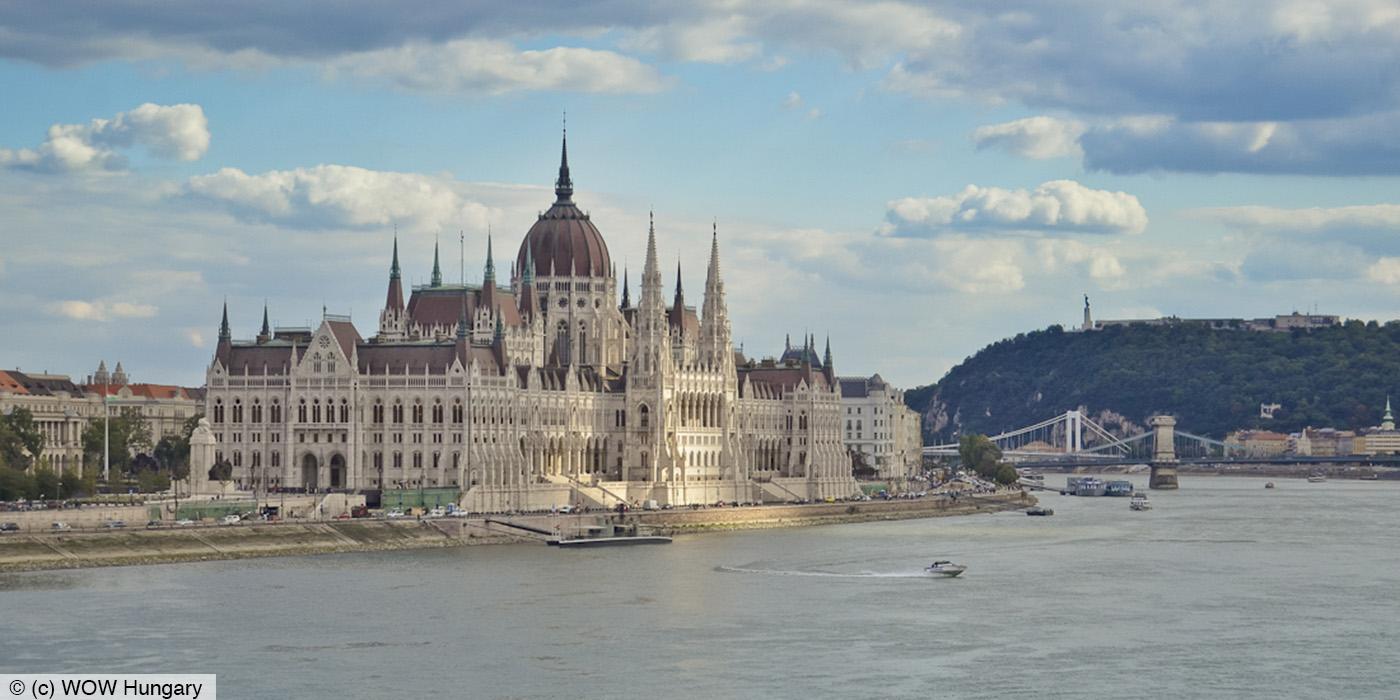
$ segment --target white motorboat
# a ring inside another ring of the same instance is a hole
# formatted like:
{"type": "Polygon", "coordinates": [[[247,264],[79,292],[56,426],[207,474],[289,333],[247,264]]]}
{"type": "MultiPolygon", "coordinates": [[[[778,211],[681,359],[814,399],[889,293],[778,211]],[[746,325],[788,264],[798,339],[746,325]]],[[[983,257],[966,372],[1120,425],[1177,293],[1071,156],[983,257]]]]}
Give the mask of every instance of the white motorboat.
{"type": "Polygon", "coordinates": [[[963,565],[956,564],[950,561],[942,560],[933,562],[930,566],[926,567],[925,572],[930,575],[948,577],[956,577],[963,573],[967,567],[963,565]]]}
{"type": "Polygon", "coordinates": [[[1136,493],[1132,495],[1130,502],[1130,509],[1136,511],[1143,511],[1150,510],[1152,507],[1146,494],[1142,493],[1136,493]]]}
{"type": "Polygon", "coordinates": [[[1315,472],[1307,477],[1307,481],[1310,483],[1322,483],[1327,481],[1326,475],[1319,472],[1315,472]]]}

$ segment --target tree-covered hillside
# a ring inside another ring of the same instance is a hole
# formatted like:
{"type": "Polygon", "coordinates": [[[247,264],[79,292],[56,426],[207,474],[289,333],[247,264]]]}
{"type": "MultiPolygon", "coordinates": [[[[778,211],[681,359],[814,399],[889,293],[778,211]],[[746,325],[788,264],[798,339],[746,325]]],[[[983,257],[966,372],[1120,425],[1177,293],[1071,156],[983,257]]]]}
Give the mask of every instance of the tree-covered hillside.
{"type": "Polygon", "coordinates": [[[1059,325],[997,342],[956,366],[936,384],[907,391],[906,403],[923,414],[925,440],[945,441],[958,432],[994,433],[1029,425],[1074,408],[1086,408],[1091,415],[1110,411],[1142,426],[1148,416],[1163,412],[1177,417],[1181,429],[1218,438],[1239,427],[1262,427],[1287,433],[1307,426],[1356,428],[1377,425],[1388,394],[1400,396],[1400,325],[1351,322],[1335,328],[1284,333],[1212,330],[1200,324],[1183,323],[1167,326],[1136,325],[1086,333],[1066,332],[1059,325]],[[1260,403],[1282,404],[1274,419],[1260,419],[1260,403]]]}

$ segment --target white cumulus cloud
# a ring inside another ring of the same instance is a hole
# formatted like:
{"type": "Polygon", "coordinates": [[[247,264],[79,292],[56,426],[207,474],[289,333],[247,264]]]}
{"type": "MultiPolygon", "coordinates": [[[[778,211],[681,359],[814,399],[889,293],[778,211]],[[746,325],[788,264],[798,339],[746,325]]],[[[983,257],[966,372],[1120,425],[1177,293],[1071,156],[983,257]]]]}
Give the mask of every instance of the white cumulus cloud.
{"type": "Polygon", "coordinates": [[[401,89],[418,92],[504,93],[522,90],[556,90],[599,93],[653,93],[666,88],[666,82],[655,69],[633,58],[611,51],[571,47],[521,51],[508,42],[480,39],[460,39],[442,43],[412,42],[399,46],[349,54],[330,61],[326,66],[326,74],[382,81],[401,89]]]}
{"type": "Polygon", "coordinates": [[[158,312],[158,308],[152,305],[118,301],[113,302],[101,300],[88,301],[82,300],[66,300],[51,303],[48,308],[52,314],[76,320],[105,321],[126,318],[153,318],[158,312]]]}
{"type": "Polygon", "coordinates": [[[955,195],[938,197],[912,197],[895,200],[887,204],[887,222],[882,231],[891,235],[925,236],[957,231],[997,231],[1058,233],[1139,233],[1145,229],[1148,221],[1146,212],[1136,197],[1124,192],[1092,189],[1072,180],[1056,180],[1043,183],[1033,190],[970,186],[955,195]]]}
{"type": "Polygon", "coordinates": [[[397,222],[428,230],[484,227],[490,212],[486,206],[464,196],[461,184],[449,178],[413,173],[379,171],[345,165],[319,165],[309,168],[249,174],[235,168],[224,168],[212,174],[189,178],[185,188],[187,195],[221,203],[242,219],[310,229],[331,228],[382,228],[397,222]]]}
{"type": "Polygon", "coordinates": [[[125,169],[128,161],[121,151],[140,146],[154,156],[167,159],[190,161],[201,158],[209,148],[210,136],[207,120],[201,106],[194,104],[160,105],[145,103],[132,110],[120,113],[109,119],[97,118],[86,124],[54,124],[49,129],[45,141],[35,148],[0,149],[0,165],[49,172],[60,172],[125,169]]]}
{"type": "Polygon", "coordinates": [[[1085,130],[1085,125],[1077,120],[1056,118],[1044,116],[1035,116],[1003,123],[979,127],[972,133],[972,138],[978,149],[1001,148],[1020,156],[1035,159],[1047,159],[1068,156],[1082,156],[1079,139],[1085,130]]]}

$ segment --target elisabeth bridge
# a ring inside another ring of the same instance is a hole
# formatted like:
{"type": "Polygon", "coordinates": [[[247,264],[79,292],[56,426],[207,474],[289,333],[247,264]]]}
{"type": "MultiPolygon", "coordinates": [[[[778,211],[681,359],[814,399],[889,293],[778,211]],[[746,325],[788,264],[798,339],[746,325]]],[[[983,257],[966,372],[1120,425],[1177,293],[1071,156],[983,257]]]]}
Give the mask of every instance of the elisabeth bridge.
{"type": "MultiPolygon", "coordinates": [[[[1143,464],[1151,467],[1151,488],[1177,488],[1176,466],[1186,464],[1236,465],[1253,464],[1354,464],[1400,466],[1400,455],[1277,456],[1265,457],[1248,457],[1241,447],[1176,429],[1176,418],[1164,415],[1154,416],[1148,421],[1150,428],[1138,434],[1122,437],[1116,436],[1076,409],[1035,424],[989,436],[1006,460],[1024,468],[1065,468],[1143,464]]],[[[925,457],[958,457],[957,442],[923,447],[925,457]]]]}

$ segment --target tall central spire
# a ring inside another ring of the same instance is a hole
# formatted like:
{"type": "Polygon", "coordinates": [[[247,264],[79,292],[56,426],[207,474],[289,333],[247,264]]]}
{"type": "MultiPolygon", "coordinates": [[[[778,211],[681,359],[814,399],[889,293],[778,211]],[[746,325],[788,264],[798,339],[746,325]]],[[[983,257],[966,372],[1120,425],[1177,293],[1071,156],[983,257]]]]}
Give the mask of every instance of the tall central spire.
{"type": "Polygon", "coordinates": [[[567,150],[567,129],[565,124],[562,141],[561,154],[561,162],[558,177],[556,181],[556,193],[558,203],[564,203],[571,202],[571,198],[573,191],[573,186],[568,165],[567,150]]]}

